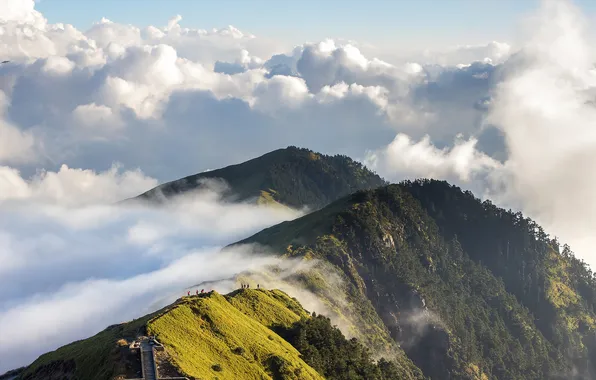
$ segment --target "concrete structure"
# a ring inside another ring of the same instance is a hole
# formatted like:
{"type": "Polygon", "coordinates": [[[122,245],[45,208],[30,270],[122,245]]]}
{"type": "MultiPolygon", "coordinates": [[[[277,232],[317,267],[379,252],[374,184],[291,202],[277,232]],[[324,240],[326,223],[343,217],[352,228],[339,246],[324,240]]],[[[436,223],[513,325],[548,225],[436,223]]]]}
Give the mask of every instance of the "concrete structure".
{"type": "Polygon", "coordinates": [[[186,377],[158,377],[158,371],[157,364],[155,360],[155,351],[164,351],[165,349],[162,344],[153,337],[141,337],[140,339],[134,342],[129,346],[132,351],[139,351],[141,361],[142,379],[126,379],[129,380],[190,380],[186,377]]]}

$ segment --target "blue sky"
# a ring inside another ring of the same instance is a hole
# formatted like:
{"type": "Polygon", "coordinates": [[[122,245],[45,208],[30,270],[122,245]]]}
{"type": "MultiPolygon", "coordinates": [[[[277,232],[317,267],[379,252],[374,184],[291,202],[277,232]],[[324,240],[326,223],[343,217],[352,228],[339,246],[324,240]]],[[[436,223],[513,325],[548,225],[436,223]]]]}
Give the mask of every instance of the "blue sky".
{"type": "MultiPolygon", "coordinates": [[[[538,6],[539,0],[379,0],[358,1],[354,0],[332,0],[320,1],[312,0],[292,1],[270,0],[200,0],[40,0],[37,7],[51,22],[64,22],[73,24],[81,29],[85,29],[103,16],[117,22],[134,24],[139,26],[154,25],[159,26],[167,24],[167,19],[177,14],[183,15],[182,26],[209,29],[230,24],[257,35],[275,37],[294,43],[318,40],[326,37],[343,38],[384,45],[397,44],[430,47],[448,44],[473,44],[496,40],[507,41],[515,30],[516,22],[527,13],[538,6]]],[[[590,12],[596,7],[590,0],[575,0],[577,4],[590,12]]]]}

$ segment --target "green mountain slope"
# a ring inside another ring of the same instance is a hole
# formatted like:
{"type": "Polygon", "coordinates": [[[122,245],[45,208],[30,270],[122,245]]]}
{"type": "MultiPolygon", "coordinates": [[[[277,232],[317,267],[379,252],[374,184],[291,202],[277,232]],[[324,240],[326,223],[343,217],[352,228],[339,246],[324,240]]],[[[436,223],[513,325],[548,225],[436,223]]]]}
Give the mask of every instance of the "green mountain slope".
{"type": "Polygon", "coordinates": [[[386,380],[395,378],[414,379],[420,378],[415,372],[405,371],[399,363],[383,360],[378,363],[373,362],[370,353],[354,339],[349,341],[324,317],[311,315],[294,299],[279,290],[241,289],[225,295],[212,292],[199,296],[183,297],[173,304],[155,313],[128,323],[113,326],[88,339],[78,341],[42,356],[24,370],[18,379],[74,379],[87,380],[141,378],[139,355],[130,351],[129,344],[140,336],[153,335],[165,346],[165,352],[158,355],[158,371],[169,371],[164,375],[186,376],[192,379],[370,379],[386,380]]]}
{"type": "MultiPolygon", "coordinates": [[[[151,321],[148,325],[149,333],[156,336],[168,349],[175,365],[185,374],[197,378],[242,379],[259,379],[268,378],[283,370],[275,366],[282,367],[286,378],[299,379],[321,379],[322,377],[299,357],[299,352],[290,344],[280,337],[266,326],[235,307],[223,296],[216,293],[204,298],[189,298],[169,312],[151,321]]],[[[286,307],[283,301],[278,301],[273,315],[267,315],[270,320],[278,318],[290,324],[306,314],[303,311],[296,313],[286,307]]],[[[239,292],[230,297],[244,309],[249,308],[253,297],[242,296],[253,292],[239,292]]],[[[270,300],[271,295],[260,292],[260,299],[270,300]]],[[[287,296],[285,302],[292,302],[287,296]]]]}
{"type": "Polygon", "coordinates": [[[499,209],[443,182],[433,181],[417,181],[360,192],[339,200],[320,210],[298,219],[269,228],[239,243],[257,243],[270,246],[282,255],[320,258],[331,263],[344,273],[351,287],[346,296],[354,303],[369,303],[414,363],[433,379],[519,379],[590,378],[594,336],[594,282],[591,272],[567,252],[560,253],[557,243],[549,238],[532,222],[516,214],[499,209]]]}
{"type": "Polygon", "coordinates": [[[474,261],[480,263],[502,280],[506,289],[535,316],[535,325],[554,346],[572,367],[578,378],[596,378],[596,278],[585,263],[575,257],[568,246],[560,246],[557,240],[548,236],[540,226],[520,213],[502,210],[487,201],[481,203],[469,192],[463,192],[458,188],[441,181],[417,181],[404,184],[407,191],[417,198],[430,215],[435,219],[442,235],[451,238],[456,236],[464,249],[474,261]]]}
{"type": "Polygon", "coordinates": [[[386,184],[381,178],[357,162],[345,156],[329,156],[294,147],[289,147],[271,152],[246,162],[211,171],[201,173],[163,184],[135,198],[156,201],[190,191],[201,187],[204,180],[211,179],[222,179],[231,187],[229,196],[241,201],[252,200],[259,202],[275,202],[297,208],[308,206],[312,208],[319,208],[335,200],[358,190],[374,188],[386,184]]]}

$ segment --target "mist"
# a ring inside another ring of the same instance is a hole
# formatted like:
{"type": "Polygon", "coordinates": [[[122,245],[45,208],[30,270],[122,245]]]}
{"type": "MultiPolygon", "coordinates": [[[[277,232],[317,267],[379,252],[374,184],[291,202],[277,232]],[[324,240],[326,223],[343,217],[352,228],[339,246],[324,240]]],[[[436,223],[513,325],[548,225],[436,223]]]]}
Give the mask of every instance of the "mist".
{"type": "Polygon", "coordinates": [[[596,98],[596,52],[588,27],[588,18],[569,1],[542,1],[542,7],[522,24],[526,28],[519,33],[523,42],[522,49],[502,66],[502,79],[495,88],[486,122],[496,125],[503,132],[509,156],[503,167],[492,173],[493,187],[485,194],[498,203],[519,209],[542,225],[546,231],[571,247],[582,258],[594,267],[596,263],[595,247],[596,209],[594,198],[596,191],[596,173],[593,168],[596,163],[596,108],[593,103],[596,98]]]}
{"type": "MultiPolygon", "coordinates": [[[[172,302],[184,294],[187,287],[198,282],[228,278],[242,271],[253,270],[276,263],[279,259],[238,248],[221,252],[222,247],[267,227],[300,216],[301,212],[287,208],[272,208],[245,203],[229,203],[222,200],[222,187],[218,184],[166,203],[159,208],[141,203],[122,204],[94,201],[74,206],[61,202],[35,198],[0,202],[0,278],[0,373],[29,363],[41,354],[76,340],[88,337],[115,323],[124,322],[156,310],[172,302]]],[[[213,288],[224,293],[225,289],[213,288]]]]}

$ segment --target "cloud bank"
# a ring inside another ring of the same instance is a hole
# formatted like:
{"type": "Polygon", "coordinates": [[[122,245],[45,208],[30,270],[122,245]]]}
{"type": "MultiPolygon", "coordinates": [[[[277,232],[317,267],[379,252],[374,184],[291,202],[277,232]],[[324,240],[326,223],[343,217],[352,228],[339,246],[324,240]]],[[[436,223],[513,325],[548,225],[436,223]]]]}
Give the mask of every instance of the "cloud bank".
{"type": "Polygon", "coordinates": [[[474,64],[470,59],[484,60],[486,54],[461,55],[461,67],[411,62],[393,64],[363,54],[354,42],[327,40],[295,46],[277,46],[265,37],[257,37],[230,26],[208,30],[181,27],[181,16],[173,17],[164,27],[123,25],[102,19],[85,32],[66,24],[50,24],[34,8],[33,3],[10,0],[12,12],[0,21],[3,59],[12,59],[11,63],[0,66],[0,92],[4,101],[0,132],[8,137],[0,145],[0,164],[16,166],[27,177],[40,168],[57,171],[62,166],[106,171],[117,161],[127,170],[142,168],[144,173],[161,181],[172,179],[208,168],[219,167],[247,159],[282,146],[299,145],[326,152],[361,157],[367,149],[377,149],[391,141],[400,130],[417,139],[428,133],[439,143],[450,144],[458,133],[473,134],[483,112],[472,104],[485,95],[494,68],[490,63],[474,64]]]}
{"type": "Polygon", "coordinates": [[[504,134],[509,154],[504,166],[505,172],[496,177],[500,189],[489,194],[501,202],[515,204],[544,225],[548,231],[559,236],[594,267],[596,263],[594,231],[596,227],[596,173],[593,169],[596,164],[596,110],[594,101],[596,93],[596,52],[590,39],[587,20],[570,2],[546,1],[542,8],[528,23],[529,34],[526,44],[518,54],[504,65],[504,79],[496,87],[488,121],[498,126],[504,134]]]}
{"type": "Polygon", "coordinates": [[[39,355],[75,340],[90,336],[111,324],[123,322],[146,314],[170,303],[181,295],[185,287],[201,281],[227,278],[245,270],[256,270],[262,266],[277,263],[275,258],[247,254],[241,249],[220,253],[221,247],[277,223],[297,217],[300,213],[292,210],[245,204],[223,202],[219,193],[209,189],[180,198],[159,208],[140,205],[114,205],[91,195],[72,184],[86,183],[109,190],[105,183],[136,186],[144,178],[137,173],[115,174],[113,170],[105,173],[46,173],[45,177],[29,182],[22,180],[23,188],[16,187],[14,194],[21,196],[0,201],[0,263],[0,357],[0,373],[32,361],[39,355]],[[41,189],[56,189],[55,194],[41,189]]]}

